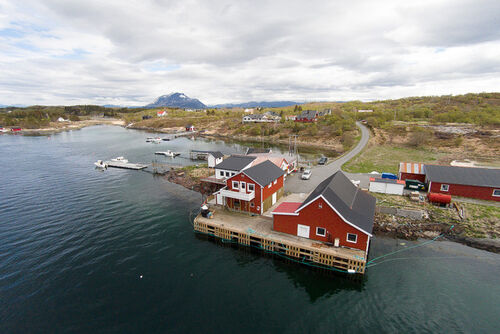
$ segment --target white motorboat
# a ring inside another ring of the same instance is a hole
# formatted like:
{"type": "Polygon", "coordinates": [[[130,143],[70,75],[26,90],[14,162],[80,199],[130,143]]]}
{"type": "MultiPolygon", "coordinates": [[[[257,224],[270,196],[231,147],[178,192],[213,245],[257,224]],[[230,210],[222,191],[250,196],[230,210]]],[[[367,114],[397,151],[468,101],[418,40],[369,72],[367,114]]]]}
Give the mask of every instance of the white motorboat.
{"type": "Polygon", "coordinates": [[[162,139],[159,137],[148,137],[147,139],[146,137],[146,142],[148,142],[158,144],[162,142],[162,139]]]}
{"type": "Polygon", "coordinates": [[[121,156],[111,159],[111,161],[116,162],[128,163],[128,160],[123,157],[124,156],[121,156]]]}
{"type": "Polygon", "coordinates": [[[109,165],[101,160],[98,160],[98,161],[93,164],[97,167],[96,168],[104,169],[107,169],[108,166],[109,165]]]}
{"type": "Polygon", "coordinates": [[[178,152],[173,152],[169,150],[167,151],[163,151],[155,152],[156,155],[163,155],[169,157],[173,157],[178,156],[181,154],[178,152]]]}

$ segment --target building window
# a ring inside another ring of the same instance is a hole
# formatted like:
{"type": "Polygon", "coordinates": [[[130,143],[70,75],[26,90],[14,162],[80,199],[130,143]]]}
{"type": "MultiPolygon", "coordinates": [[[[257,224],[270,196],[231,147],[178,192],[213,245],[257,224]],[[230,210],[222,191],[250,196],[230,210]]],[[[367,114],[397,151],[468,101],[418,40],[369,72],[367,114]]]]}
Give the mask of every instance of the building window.
{"type": "Polygon", "coordinates": [[[447,191],[445,192],[449,191],[449,185],[447,184],[441,184],[440,190],[443,191],[447,191]]]}
{"type": "Polygon", "coordinates": [[[318,208],[321,209],[322,207],[322,203],[318,203],[318,208]]]}
{"type": "Polygon", "coordinates": [[[326,236],[326,229],[321,227],[317,227],[316,230],[316,235],[320,236],[324,236],[322,237],[326,236]]]}
{"type": "Polygon", "coordinates": [[[493,192],[492,196],[496,197],[500,197],[500,189],[494,189],[493,192]]]}
{"type": "Polygon", "coordinates": [[[226,177],[229,177],[230,176],[230,172],[225,171],[227,172],[225,172],[226,177]]]}
{"type": "Polygon", "coordinates": [[[349,242],[356,243],[357,241],[357,234],[353,234],[349,233],[347,235],[347,241],[349,242]]]}
{"type": "Polygon", "coordinates": [[[250,207],[253,208],[254,208],[255,204],[252,202],[250,202],[250,207]]]}
{"type": "Polygon", "coordinates": [[[246,183],[242,181],[240,184],[241,190],[245,191],[246,189],[246,183]]]}
{"type": "Polygon", "coordinates": [[[254,190],[254,184],[249,183],[247,186],[248,190],[248,191],[253,192],[254,190]]]}
{"type": "Polygon", "coordinates": [[[220,171],[220,176],[223,177],[224,175],[224,171],[220,171]]]}
{"type": "Polygon", "coordinates": [[[277,180],[274,180],[274,184],[276,185],[277,184],[277,180]]]}
{"type": "Polygon", "coordinates": [[[239,188],[239,184],[238,181],[233,181],[232,186],[233,189],[238,189],[239,188]]]}
{"type": "Polygon", "coordinates": [[[232,172],[231,175],[232,176],[236,175],[236,173],[234,172],[232,172]]]}

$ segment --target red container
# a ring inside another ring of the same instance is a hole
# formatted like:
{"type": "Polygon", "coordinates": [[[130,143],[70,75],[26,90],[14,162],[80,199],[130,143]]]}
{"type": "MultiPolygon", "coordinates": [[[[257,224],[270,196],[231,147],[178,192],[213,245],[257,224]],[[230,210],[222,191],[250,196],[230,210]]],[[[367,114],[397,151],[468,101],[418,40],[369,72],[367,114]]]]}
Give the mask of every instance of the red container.
{"type": "Polygon", "coordinates": [[[451,203],[451,195],[438,193],[429,193],[427,197],[429,201],[430,202],[434,203],[447,204],[451,203]]]}

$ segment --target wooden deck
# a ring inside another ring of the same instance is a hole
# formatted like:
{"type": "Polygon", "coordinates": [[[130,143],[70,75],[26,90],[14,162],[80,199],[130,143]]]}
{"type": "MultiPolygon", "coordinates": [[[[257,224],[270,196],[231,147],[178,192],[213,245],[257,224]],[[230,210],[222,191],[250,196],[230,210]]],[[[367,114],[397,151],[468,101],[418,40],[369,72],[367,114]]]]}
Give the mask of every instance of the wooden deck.
{"type": "Polygon", "coordinates": [[[139,170],[144,169],[148,167],[148,165],[136,163],[126,163],[118,161],[105,161],[105,163],[109,166],[107,167],[120,168],[126,169],[139,170]]]}
{"type": "Polygon", "coordinates": [[[360,250],[330,246],[320,242],[283,233],[272,230],[272,219],[261,216],[251,217],[236,213],[229,212],[222,208],[210,209],[215,211],[212,219],[203,218],[200,214],[194,219],[194,230],[206,234],[225,240],[230,240],[246,246],[253,246],[257,248],[282,254],[288,257],[297,259],[306,264],[310,264],[327,268],[335,268],[342,271],[354,270],[357,274],[364,274],[366,263],[365,252],[360,250]]]}

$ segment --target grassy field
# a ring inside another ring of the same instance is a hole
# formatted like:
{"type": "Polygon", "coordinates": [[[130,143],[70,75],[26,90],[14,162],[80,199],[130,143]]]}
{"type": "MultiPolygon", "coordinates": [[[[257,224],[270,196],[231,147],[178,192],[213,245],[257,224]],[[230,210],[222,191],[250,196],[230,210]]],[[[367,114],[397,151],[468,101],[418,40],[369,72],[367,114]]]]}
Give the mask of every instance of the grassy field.
{"type": "Polygon", "coordinates": [[[358,173],[368,173],[373,171],[397,173],[398,171],[400,162],[412,162],[435,163],[442,154],[432,150],[421,148],[414,148],[390,145],[370,145],[363,152],[347,163],[343,166],[343,170],[347,172],[358,173]]]}

